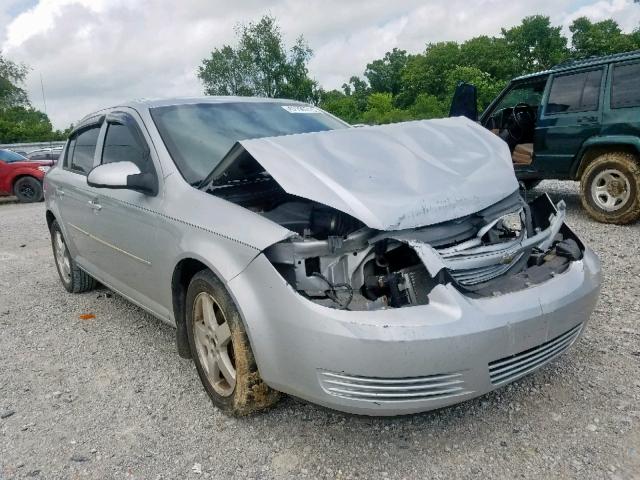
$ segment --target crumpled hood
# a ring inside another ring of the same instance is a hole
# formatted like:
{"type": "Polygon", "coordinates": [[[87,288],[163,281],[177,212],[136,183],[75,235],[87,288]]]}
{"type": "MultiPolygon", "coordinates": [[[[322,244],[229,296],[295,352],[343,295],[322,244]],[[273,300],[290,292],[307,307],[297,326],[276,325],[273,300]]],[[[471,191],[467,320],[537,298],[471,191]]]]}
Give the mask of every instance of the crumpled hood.
{"type": "Polygon", "coordinates": [[[507,144],[494,134],[464,117],[407,122],[396,124],[244,140],[239,142],[265,169],[286,192],[330,206],[359,219],[370,228],[389,231],[431,225],[471,214],[490,206],[512,193],[518,188],[507,144]]]}

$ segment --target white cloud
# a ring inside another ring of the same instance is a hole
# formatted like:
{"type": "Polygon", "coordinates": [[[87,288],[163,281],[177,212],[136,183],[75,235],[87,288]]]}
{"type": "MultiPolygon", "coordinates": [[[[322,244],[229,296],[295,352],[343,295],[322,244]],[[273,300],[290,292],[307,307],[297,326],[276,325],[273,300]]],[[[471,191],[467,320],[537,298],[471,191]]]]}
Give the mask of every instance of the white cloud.
{"type": "MultiPolygon", "coordinates": [[[[49,114],[56,127],[62,128],[91,111],[132,98],[200,95],[203,89],[196,76],[196,68],[215,46],[235,42],[233,28],[237,23],[256,20],[266,13],[276,15],[289,43],[302,33],[316,53],[310,64],[311,73],[326,87],[338,87],[352,75],[361,75],[367,63],[396,46],[414,52],[422,50],[428,41],[461,40],[481,34],[497,35],[500,27],[515,25],[525,16],[540,13],[551,16],[553,23],[567,26],[575,16],[585,15],[596,20],[613,17],[628,31],[639,23],[640,6],[628,0],[597,0],[587,5],[576,0],[539,0],[535,2],[515,2],[511,0],[479,0],[472,2],[461,0],[350,0],[235,0],[68,0],[39,0],[36,5],[26,7],[9,22],[5,32],[0,31],[0,41],[5,54],[14,60],[27,63],[33,69],[26,86],[34,104],[41,109],[40,73],[44,80],[49,114]]],[[[0,21],[9,18],[8,9],[0,7],[0,21]]],[[[14,4],[35,0],[7,0],[14,4]]]]}

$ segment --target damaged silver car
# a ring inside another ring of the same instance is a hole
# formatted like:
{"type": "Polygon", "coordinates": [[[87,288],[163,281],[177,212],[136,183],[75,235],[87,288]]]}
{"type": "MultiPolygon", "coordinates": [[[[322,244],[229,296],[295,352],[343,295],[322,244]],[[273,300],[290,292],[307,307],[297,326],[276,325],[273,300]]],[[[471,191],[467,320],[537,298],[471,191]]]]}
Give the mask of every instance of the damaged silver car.
{"type": "Polygon", "coordinates": [[[319,109],[293,101],[209,97],[196,99],[134,102],[88,115],[71,134],[60,160],[45,178],[46,213],[60,280],[69,292],[83,292],[101,283],[175,327],[179,355],[193,359],[200,377],[214,404],[231,414],[246,414],[272,405],[283,392],[338,410],[371,415],[395,415],[434,409],[476,397],[530,373],[564,352],[580,337],[597,300],[600,284],[600,261],[565,223],[565,204],[554,205],[545,194],[528,203],[520,196],[507,144],[465,117],[354,128],[319,109]]]}

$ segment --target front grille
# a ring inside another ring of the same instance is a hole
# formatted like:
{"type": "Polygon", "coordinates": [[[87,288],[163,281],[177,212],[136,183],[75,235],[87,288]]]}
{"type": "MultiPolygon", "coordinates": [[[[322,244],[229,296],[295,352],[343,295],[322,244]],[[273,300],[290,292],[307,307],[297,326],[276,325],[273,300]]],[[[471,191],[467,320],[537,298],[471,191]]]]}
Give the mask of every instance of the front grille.
{"type": "Polygon", "coordinates": [[[512,381],[525,375],[547,363],[562,353],[571,346],[581,332],[583,324],[580,324],[561,335],[551,340],[537,346],[514,355],[493,361],[489,365],[490,380],[492,384],[497,385],[512,381]]]}
{"type": "Polygon", "coordinates": [[[440,399],[468,394],[474,392],[465,389],[465,384],[462,373],[443,374],[420,377],[392,378],[364,377],[324,371],[319,371],[319,379],[323,389],[329,394],[340,397],[358,400],[381,402],[396,402],[440,399]]]}

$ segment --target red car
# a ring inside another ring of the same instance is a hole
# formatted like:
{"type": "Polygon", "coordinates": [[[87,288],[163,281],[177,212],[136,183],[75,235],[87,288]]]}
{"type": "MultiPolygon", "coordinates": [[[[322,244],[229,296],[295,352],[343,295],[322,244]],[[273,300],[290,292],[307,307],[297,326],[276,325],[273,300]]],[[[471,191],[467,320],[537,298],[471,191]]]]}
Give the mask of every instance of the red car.
{"type": "Polygon", "coordinates": [[[4,150],[0,149],[0,195],[15,195],[20,202],[37,202],[42,201],[43,197],[42,181],[45,174],[53,164],[52,160],[35,161],[31,161],[21,155],[9,150],[4,150]]]}

